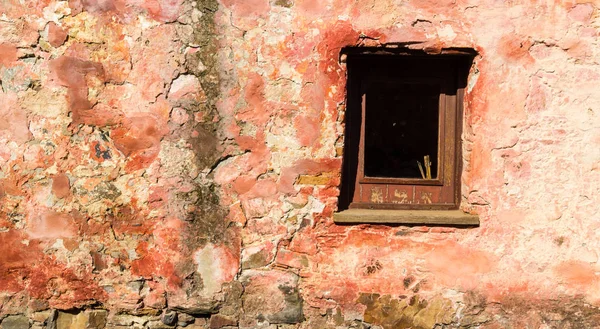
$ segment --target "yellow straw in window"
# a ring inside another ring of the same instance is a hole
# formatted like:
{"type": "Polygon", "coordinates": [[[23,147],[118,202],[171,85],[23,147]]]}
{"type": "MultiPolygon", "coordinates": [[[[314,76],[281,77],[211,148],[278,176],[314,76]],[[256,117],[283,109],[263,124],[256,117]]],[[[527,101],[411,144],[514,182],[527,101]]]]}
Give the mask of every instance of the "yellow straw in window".
{"type": "Polygon", "coordinates": [[[426,179],[431,179],[431,163],[429,155],[425,155],[427,156],[424,156],[424,164],[426,168],[426,179]]]}

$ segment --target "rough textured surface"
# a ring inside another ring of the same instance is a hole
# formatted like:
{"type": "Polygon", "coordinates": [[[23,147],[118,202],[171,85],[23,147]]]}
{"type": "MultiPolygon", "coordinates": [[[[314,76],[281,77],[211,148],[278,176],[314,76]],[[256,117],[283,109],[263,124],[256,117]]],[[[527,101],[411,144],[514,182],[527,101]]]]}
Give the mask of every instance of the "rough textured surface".
{"type": "Polygon", "coordinates": [[[478,215],[469,214],[459,210],[442,210],[438,211],[424,210],[418,210],[414,211],[406,210],[385,210],[363,209],[347,209],[347,210],[336,212],[333,217],[335,223],[344,224],[359,224],[363,223],[380,224],[384,223],[393,224],[416,225],[437,225],[466,226],[476,226],[480,225],[478,215]]]}
{"type": "Polygon", "coordinates": [[[600,92],[599,13],[595,1],[549,1],[249,0],[69,0],[3,0],[0,9],[0,328],[17,328],[387,328],[591,328],[600,326],[600,282],[598,261],[600,218],[600,92]],[[479,215],[481,226],[473,228],[333,224],[339,191],[345,91],[345,65],[339,61],[340,49],[347,46],[386,46],[403,43],[433,53],[443,48],[464,47],[478,50],[466,89],[463,143],[462,210],[479,215]]]}

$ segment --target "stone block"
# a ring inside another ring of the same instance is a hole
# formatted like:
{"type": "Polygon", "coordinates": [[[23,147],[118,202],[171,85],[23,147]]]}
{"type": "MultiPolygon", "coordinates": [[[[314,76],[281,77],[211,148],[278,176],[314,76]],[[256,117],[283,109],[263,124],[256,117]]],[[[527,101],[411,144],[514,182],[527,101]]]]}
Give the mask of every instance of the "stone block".
{"type": "Polygon", "coordinates": [[[108,320],[108,324],[115,326],[131,326],[136,324],[140,325],[144,325],[149,320],[145,317],[141,317],[132,315],[124,314],[120,314],[122,315],[117,315],[111,316],[108,320]]]}
{"type": "Polygon", "coordinates": [[[308,260],[307,256],[302,254],[291,251],[285,250],[279,250],[275,262],[277,266],[287,267],[300,269],[308,266],[308,260]]]}
{"type": "Polygon", "coordinates": [[[171,329],[176,327],[173,325],[169,325],[165,324],[161,321],[149,321],[146,326],[146,328],[151,329],[171,329]]]}
{"type": "Polygon", "coordinates": [[[144,298],[144,305],[151,308],[158,309],[162,309],[166,307],[166,301],[165,292],[161,289],[157,290],[151,290],[144,298]]]}
{"type": "Polygon", "coordinates": [[[52,311],[49,310],[45,311],[35,312],[31,314],[31,319],[36,322],[44,322],[52,315],[52,311]]]}
{"type": "Polygon", "coordinates": [[[11,315],[2,320],[0,327],[2,329],[30,329],[29,320],[26,316],[18,315],[11,315]]]}
{"type": "Polygon", "coordinates": [[[330,182],[332,177],[328,175],[300,175],[298,178],[298,184],[305,185],[326,185],[330,182]]]}
{"type": "Polygon", "coordinates": [[[232,326],[236,326],[238,322],[235,318],[225,316],[218,314],[216,314],[212,316],[211,315],[209,328],[213,329],[224,328],[222,327],[232,326]]]}
{"type": "Polygon", "coordinates": [[[92,329],[90,328],[104,328],[106,324],[107,312],[106,310],[95,310],[93,311],[84,312],[87,314],[86,328],[92,329]]]}
{"type": "Polygon", "coordinates": [[[108,312],[105,310],[89,310],[78,313],[59,312],[56,321],[56,329],[102,329],[106,327],[107,316],[108,312]]]}
{"type": "Polygon", "coordinates": [[[267,241],[259,245],[254,246],[250,246],[242,250],[242,269],[249,269],[261,267],[268,265],[273,259],[275,255],[275,244],[271,241],[267,241]]]}
{"type": "Polygon", "coordinates": [[[268,323],[273,324],[290,324],[299,323],[304,320],[303,309],[303,300],[298,291],[298,276],[294,273],[282,271],[247,271],[241,279],[245,289],[242,298],[245,312],[240,321],[240,327],[250,327],[255,325],[268,323]]]}
{"type": "Polygon", "coordinates": [[[190,325],[195,323],[196,319],[196,318],[188,314],[183,313],[179,313],[177,317],[177,325],[181,327],[186,327],[190,325]]]}
{"type": "Polygon", "coordinates": [[[173,326],[177,323],[178,315],[176,312],[168,311],[162,315],[161,320],[164,324],[169,326],[173,326]]]}

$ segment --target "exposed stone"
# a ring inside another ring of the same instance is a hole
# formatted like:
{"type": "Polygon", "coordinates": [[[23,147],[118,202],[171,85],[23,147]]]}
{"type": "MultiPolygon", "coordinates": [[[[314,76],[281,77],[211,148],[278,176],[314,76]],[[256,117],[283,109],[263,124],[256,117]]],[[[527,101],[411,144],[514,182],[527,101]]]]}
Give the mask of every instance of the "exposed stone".
{"type": "Polygon", "coordinates": [[[276,0],[275,3],[275,5],[284,7],[289,8],[293,6],[294,2],[293,0],[276,0]]]}
{"type": "Polygon", "coordinates": [[[244,286],[244,293],[242,297],[244,308],[244,313],[241,320],[240,326],[249,326],[256,325],[256,321],[261,322],[267,321],[274,324],[290,324],[302,322],[304,320],[303,309],[303,300],[299,293],[297,286],[298,282],[298,277],[292,273],[280,271],[270,271],[266,272],[254,271],[247,271],[246,274],[242,279],[244,286]]]}
{"type": "Polygon", "coordinates": [[[89,310],[77,313],[58,312],[58,316],[56,322],[56,329],[89,329],[96,328],[100,329],[105,328],[107,321],[107,316],[108,312],[105,310],[89,310]]]}
{"type": "Polygon", "coordinates": [[[96,310],[92,311],[86,312],[88,317],[86,327],[89,328],[104,328],[106,324],[107,312],[106,310],[96,310]]]}
{"type": "Polygon", "coordinates": [[[149,320],[147,319],[148,318],[131,315],[125,314],[122,314],[118,315],[111,315],[107,320],[109,325],[124,326],[129,326],[137,324],[140,325],[144,325],[149,320]]]}
{"type": "Polygon", "coordinates": [[[44,328],[47,329],[57,329],[57,324],[59,312],[56,310],[52,310],[49,316],[44,322],[44,328]]]}
{"type": "Polygon", "coordinates": [[[225,316],[218,314],[216,314],[212,316],[211,315],[209,328],[214,329],[221,328],[229,326],[235,326],[237,325],[237,321],[236,319],[225,316]]]}
{"type": "Polygon", "coordinates": [[[162,309],[166,307],[166,300],[165,293],[166,292],[158,290],[160,291],[151,291],[144,299],[144,304],[148,307],[150,307],[156,309],[162,309]]]}
{"type": "Polygon", "coordinates": [[[284,309],[267,317],[270,323],[281,324],[290,324],[299,323],[304,321],[303,308],[303,300],[299,293],[297,287],[291,286],[287,286],[283,285],[278,287],[284,295],[284,300],[286,305],[284,309]]]}
{"type": "Polygon", "coordinates": [[[165,324],[161,321],[149,321],[146,326],[149,329],[167,329],[174,328],[174,325],[169,325],[165,324]]]}
{"type": "Polygon", "coordinates": [[[298,177],[298,182],[296,183],[303,185],[327,185],[327,184],[331,179],[331,177],[326,175],[320,175],[316,176],[312,175],[302,175],[298,177]]]}
{"type": "Polygon", "coordinates": [[[36,322],[45,322],[53,315],[53,311],[49,310],[45,311],[36,312],[30,315],[31,320],[35,321],[36,322]]]}
{"type": "Polygon", "coordinates": [[[308,256],[298,253],[286,250],[279,250],[276,257],[275,262],[276,266],[288,267],[300,269],[308,266],[308,256]]]}
{"type": "Polygon", "coordinates": [[[238,319],[243,311],[242,298],[243,293],[244,289],[242,285],[239,281],[233,281],[223,286],[224,297],[224,301],[221,305],[219,310],[219,314],[233,318],[238,319]]]}
{"type": "Polygon", "coordinates": [[[161,321],[165,324],[169,326],[174,326],[177,322],[178,317],[176,312],[172,312],[166,311],[161,317],[161,321]]]}
{"type": "Polygon", "coordinates": [[[31,311],[31,312],[35,312],[48,311],[49,307],[49,302],[46,300],[34,299],[30,299],[28,305],[28,306],[31,311]]]}
{"type": "Polygon", "coordinates": [[[198,297],[190,301],[181,301],[174,299],[172,303],[170,303],[170,308],[178,312],[180,312],[198,316],[203,315],[212,314],[217,312],[220,302],[217,300],[209,300],[198,297]]]}
{"type": "Polygon", "coordinates": [[[252,246],[245,248],[242,252],[242,269],[250,269],[265,266],[269,264],[273,259],[275,255],[275,245],[271,241],[267,241],[260,245],[256,246],[252,246]]]}
{"type": "Polygon", "coordinates": [[[30,324],[29,320],[26,316],[18,315],[14,315],[4,318],[0,324],[1,329],[28,329],[30,328],[30,324]]]}
{"type": "Polygon", "coordinates": [[[428,328],[432,328],[436,325],[448,324],[452,319],[452,307],[445,309],[439,307],[440,303],[436,302],[433,307],[426,301],[420,300],[418,296],[414,296],[407,300],[398,300],[390,298],[390,296],[380,296],[376,294],[365,294],[360,297],[359,301],[367,306],[365,313],[365,322],[381,325],[384,329],[402,327],[428,328]]]}
{"type": "Polygon", "coordinates": [[[190,315],[183,313],[179,313],[177,319],[177,325],[183,327],[187,326],[196,322],[196,318],[190,315]]]}

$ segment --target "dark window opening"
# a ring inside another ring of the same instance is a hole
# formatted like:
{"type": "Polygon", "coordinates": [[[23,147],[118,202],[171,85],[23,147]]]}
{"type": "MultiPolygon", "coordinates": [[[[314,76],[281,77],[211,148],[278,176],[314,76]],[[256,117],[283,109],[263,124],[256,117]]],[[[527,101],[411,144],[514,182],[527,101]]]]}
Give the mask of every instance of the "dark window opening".
{"type": "Polygon", "coordinates": [[[423,178],[422,170],[427,173],[424,158],[429,156],[431,178],[437,178],[440,86],[433,84],[393,82],[375,83],[366,91],[365,148],[364,164],[365,176],[372,177],[415,178],[423,178]]]}
{"type": "Polygon", "coordinates": [[[461,161],[460,149],[463,93],[474,54],[472,50],[452,50],[435,55],[429,55],[422,52],[403,49],[391,50],[379,48],[346,48],[345,53],[348,72],[345,124],[344,155],[339,210],[351,208],[386,209],[457,209],[460,203],[460,186],[461,161]]]}

